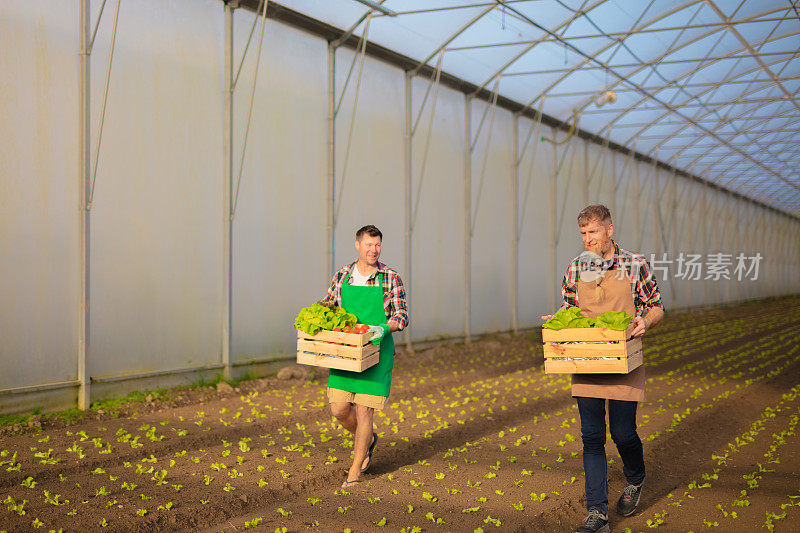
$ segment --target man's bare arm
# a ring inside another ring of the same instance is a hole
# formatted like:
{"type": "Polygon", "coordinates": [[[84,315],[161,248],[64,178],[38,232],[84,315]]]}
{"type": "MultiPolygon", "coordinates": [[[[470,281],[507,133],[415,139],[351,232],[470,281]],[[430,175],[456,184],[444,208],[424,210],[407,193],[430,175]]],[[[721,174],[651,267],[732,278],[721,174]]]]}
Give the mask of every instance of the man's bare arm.
{"type": "Polygon", "coordinates": [[[635,326],[632,332],[632,337],[640,337],[644,335],[646,331],[650,329],[659,322],[660,322],[664,315],[664,310],[660,307],[652,307],[644,317],[636,317],[633,322],[635,326]]]}

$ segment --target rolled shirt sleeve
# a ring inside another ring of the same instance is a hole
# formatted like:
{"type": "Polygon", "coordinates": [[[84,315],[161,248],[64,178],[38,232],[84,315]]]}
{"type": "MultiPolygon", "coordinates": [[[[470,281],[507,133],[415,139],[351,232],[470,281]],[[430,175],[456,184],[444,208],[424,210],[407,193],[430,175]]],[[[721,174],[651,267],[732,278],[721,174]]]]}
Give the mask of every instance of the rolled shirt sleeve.
{"type": "Polygon", "coordinates": [[[639,268],[639,274],[636,289],[637,303],[636,307],[640,315],[645,315],[651,308],[655,307],[664,308],[659,288],[658,287],[656,278],[645,259],[642,259],[639,268]]]}
{"type": "Polygon", "coordinates": [[[386,310],[387,320],[393,320],[398,323],[400,330],[404,329],[409,323],[408,308],[404,286],[400,277],[396,272],[391,271],[389,275],[390,280],[388,292],[384,296],[384,305],[386,310]]]}
{"type": "Polygon", "coordinates": [[[577,267],[573,262],[567,269],[562,281],[562,285],[561,289],[563,301],[561,309],[578,306],[577,289],[577,267]]]}

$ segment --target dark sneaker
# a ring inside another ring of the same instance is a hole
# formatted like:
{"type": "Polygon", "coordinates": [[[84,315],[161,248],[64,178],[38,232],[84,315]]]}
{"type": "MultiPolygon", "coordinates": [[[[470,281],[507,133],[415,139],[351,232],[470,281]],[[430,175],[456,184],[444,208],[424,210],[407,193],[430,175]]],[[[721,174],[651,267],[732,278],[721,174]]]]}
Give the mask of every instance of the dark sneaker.
{"type": "Polygon", "coordinates": [[[583,524],[576,529],[576,533],[610,533],[610,528],[607,516],[602,514],[598,509],[593,508],[589,512],[588,516],[584,519],[583,524]]]}
{"type": "Polygon", "coordinates": [[[628,484],[625,488],[617,503],[617,513],[623,516],[630,516],[635,513],[640,499],[643,484],[636,485],[628,484]]]}

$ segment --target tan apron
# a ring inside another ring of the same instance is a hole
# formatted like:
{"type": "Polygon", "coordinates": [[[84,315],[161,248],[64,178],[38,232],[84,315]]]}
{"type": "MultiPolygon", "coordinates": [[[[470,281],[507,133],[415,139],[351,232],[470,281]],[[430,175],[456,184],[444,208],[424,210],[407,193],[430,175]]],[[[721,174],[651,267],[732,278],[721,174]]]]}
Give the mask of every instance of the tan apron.
{"type": "MultiPolygon", "coordinates": [[[[596,281],[589,282],[578,279],[577,284],[578,305],[585,317],[594,318],[608,311],[624,311],[631,315],[637,316],[629,277],[624,270],[615,269],[607,271],[596,281]],[[598,285],[602,289],[599,301],[597,291],[598,285]]],[[[644,364],[628,374],[572,374],[572,396],[635,401],[645,401],[645,377],[644,364]]]]}

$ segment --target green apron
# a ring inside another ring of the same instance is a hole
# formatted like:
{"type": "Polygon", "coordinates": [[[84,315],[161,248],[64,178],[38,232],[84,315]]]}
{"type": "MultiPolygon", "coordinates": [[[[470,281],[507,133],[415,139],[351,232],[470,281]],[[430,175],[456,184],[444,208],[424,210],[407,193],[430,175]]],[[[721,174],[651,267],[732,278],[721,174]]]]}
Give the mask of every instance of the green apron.
{"type": "MultiPolygon", "coordinates": [[[[357,372],[334,369],[330,369],[329,374],[328,387],[356,393],[368,394],[378,396],[389,396],[391,386],[394,352],[394,345],[391,333],[384,336],[380,344],[379,363],[361,372],[357,372]]],[[[348,312],[357,316],[358,323],[372,325],[386,325],[387,321],[384,308],[383,289],[383,282],[379,275],[379,284],[375,286],[354,286],[348,283],[349,279],[349,273],[345,278],[341,288],[341,306],[348,312]]]]}

